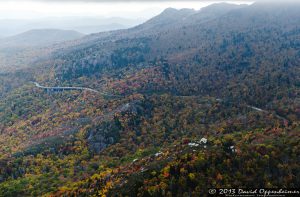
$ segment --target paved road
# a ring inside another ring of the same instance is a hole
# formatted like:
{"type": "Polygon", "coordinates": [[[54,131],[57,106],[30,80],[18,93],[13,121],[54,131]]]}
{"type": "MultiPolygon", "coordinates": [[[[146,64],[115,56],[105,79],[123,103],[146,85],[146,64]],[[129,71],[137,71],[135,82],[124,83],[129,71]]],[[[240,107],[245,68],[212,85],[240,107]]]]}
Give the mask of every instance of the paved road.
{"type": "MultiPolygon", "coordinates": [[[[254,110],[261,112],[268,113],[272,113],[272,112],[259,108],[254,106],[248,105],[246,106],[254,110]]],[[[287,119],[281,116],[276,113],[275,114],[276,117],[285,121],[289,121],[287,119]]],[[[220,102],[224,100],[223,99],[217,98],[216,100],[220,102]]]]}
{"type": "Polygon", "coordinates": [[[59,86],[53,87],[43,86],[36,82],[32,82],[34,83],[36,87],[47,90],[48,91],[62,91],[79,90],[86,90],[92,92],[101,94],[105,96],[120,97],[116,95],[113,95],[103,92],[98,91],[94,89],[83,87],[57,87],[59,86]]]}

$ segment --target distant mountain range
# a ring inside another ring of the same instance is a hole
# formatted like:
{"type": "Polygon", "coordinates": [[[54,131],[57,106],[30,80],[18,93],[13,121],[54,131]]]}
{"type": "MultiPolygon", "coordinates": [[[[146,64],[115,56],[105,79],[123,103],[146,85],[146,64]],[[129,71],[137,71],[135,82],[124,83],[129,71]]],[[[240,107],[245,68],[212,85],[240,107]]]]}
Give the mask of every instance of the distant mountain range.
{"type": "Polygon", "coordinates": [[[27,31],[34,29],[66,29],[71,30],[78,31],[85,34],[96,33],[104,31],[108,31],[112,30],[129,28],[141,23],[146,19],[130,19],[115,17],[108,18],[100,17],[60,17],[58,18],[47,18],[26,20],[10,19],[4,19],[0,20],[0,27],[1,37],[12,36],[27,31]]]}
{"type": "Polygon", "coordinates": [[[49,29],[34,29],[17,35],[0,39],[0,48],[4,49],[11,48],[15,48],[36,47],[40,47],[49,45],[66,41],[73,40],[80,38],[84,36],[84,34],[77,32],[73,30],[69,30],[49,29]]]}
{"type": "Polygon", "coordinates": [[[73,30],[47,29],[33,29],[14,36],[6,37],[0,37],[0,66],[2,69],[2,71],[7,70],[3,68],[14,69],[18,68],[23,67],[30,64],[40,58],[47,55],[50,51],[54,49],[54,45],[60,45],[65,42],[81,38],[86,35],[73,30]]]}

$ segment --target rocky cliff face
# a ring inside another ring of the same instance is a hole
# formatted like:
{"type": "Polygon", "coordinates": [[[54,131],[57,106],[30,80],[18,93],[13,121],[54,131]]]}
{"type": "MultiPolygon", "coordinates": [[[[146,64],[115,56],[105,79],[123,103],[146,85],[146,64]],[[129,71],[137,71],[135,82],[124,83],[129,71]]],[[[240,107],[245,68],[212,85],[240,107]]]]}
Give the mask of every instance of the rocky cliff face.
{"type": "Polygon", "coordinates": [[[102,123],[91,128],[87,134],[87,141],[89,145],[90,150],[96,153],[101,152],[106,147],[119,141],[121,132],[123,131],[124,127],[118,117],[118,115],[124,116],[125,114],[128,118],[128,126],[132,126],[139,123],[140,116],[146,114],[142,113],[145,111],[142,105],[142,101],[138,100],[135,100],[120,106],[108,115],[102,123]]]}

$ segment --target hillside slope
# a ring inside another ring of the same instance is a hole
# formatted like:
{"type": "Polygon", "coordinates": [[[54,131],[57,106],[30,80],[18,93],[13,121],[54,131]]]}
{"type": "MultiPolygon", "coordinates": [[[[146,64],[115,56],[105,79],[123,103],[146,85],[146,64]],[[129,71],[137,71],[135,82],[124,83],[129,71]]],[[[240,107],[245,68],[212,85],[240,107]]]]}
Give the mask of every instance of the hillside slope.
{"type": "MultiPolygon", "coordinates": [[[[297,60],[299,59],[298,46],[299,25],[296,19],[300,17],[296,7],[286,4],[280,6],[271,4],[269,8],[265,5],[255,4],[247,7],[243,6],[238,9],[234,5],[224,13],[216,12],[216,17],[206,18],[214,9],[219,10],[222,5],[214,5],[196,13],[190,10],[177,10],[168,9],[160,15],[135,28],[124,31],[119,31],[87,38],[83,44],[67,49],[64,53],[55,55],[55,59],[64,64],[54,62],[49,64],[55,70],[53,76],[61,81],[73,80],[82,77],[98,77],[107,72],[120,70],[139,65],[143,67],[154,65],[163,59],[165,63],[164,70],[168,72],[166,77],[173,80],[172,91],[185,95],[194,94],[208,95],[227,98],[236,98],[262,107],[273,101],[277,97],[271,89],[277,87],[282,90],[288,85],[294,89],[298,87],[299,81],[297,74],[297,60]],[[173,24],[166,15],[174,15],[176,12],[178,17],[173,24]],[[161,24],[168,24],[161,28],[161,24]],[[160,20],[166,23],[155,22],[160,20]],[[87,39],[93,39],[92,43],[87,39]],[[290,10],[287,15],[286,9],[290,10]]],[[[287,88],[285,92],[279,94],[289,94],[287,88]]],[[[227,8],[231,7],[225,4],[227,8]]]]}

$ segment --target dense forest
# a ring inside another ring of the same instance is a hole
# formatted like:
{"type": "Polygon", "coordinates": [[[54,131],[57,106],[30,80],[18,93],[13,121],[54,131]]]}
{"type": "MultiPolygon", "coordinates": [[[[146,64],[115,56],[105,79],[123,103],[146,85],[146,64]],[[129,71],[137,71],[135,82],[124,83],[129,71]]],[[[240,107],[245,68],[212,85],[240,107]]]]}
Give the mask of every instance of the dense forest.
{"type": "Polygon", "coordinates": [[[208,196],[208,188],[259,188],[299,188],[300,182],[300,66],[300,4],[255,3],[251,5],[234,5],[222,3],[212,5],[198,11],[187,9],[178,10],[170,8],[141,25],[128,29],[94,34],[50,48],[35,49],[19,54],[17,59],[11,60],[12,65],[22,65],[15,68],[3,69],[0,73],[0,196],[189,196],[208,196]],[[106,96],[96,92],[79,90],[53,92],[36,87],[33,82],[48,86],[85,87],[110,94],[106,96]]]}

